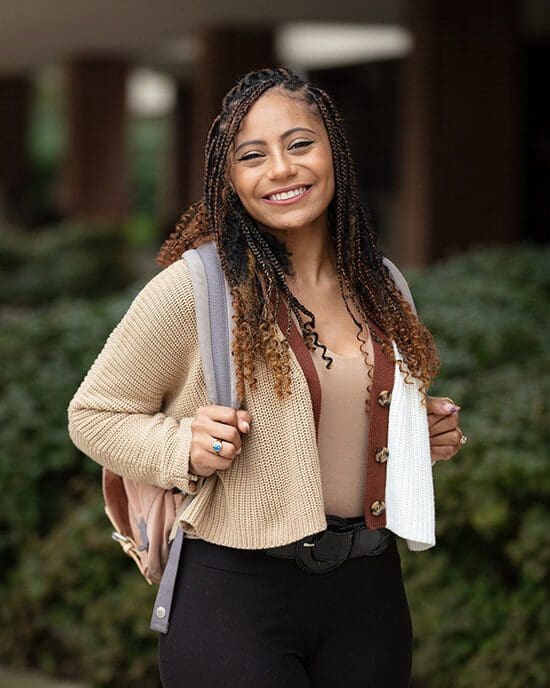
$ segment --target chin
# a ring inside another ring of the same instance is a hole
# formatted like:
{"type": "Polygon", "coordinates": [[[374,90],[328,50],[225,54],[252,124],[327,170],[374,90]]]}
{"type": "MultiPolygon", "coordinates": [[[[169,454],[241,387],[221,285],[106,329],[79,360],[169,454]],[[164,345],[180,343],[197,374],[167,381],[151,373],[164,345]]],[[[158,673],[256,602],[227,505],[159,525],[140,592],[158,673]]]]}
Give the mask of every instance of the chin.
{"type": "Polygon", "coordinates": [[[262,223],[269,229],[283,231],[298,230],[314,222],[316,218],[306,217],[297,217],[287,219],[282,218],[278,221],[274,221],[273,219],[266,219],[266,221],[262,223]]]}

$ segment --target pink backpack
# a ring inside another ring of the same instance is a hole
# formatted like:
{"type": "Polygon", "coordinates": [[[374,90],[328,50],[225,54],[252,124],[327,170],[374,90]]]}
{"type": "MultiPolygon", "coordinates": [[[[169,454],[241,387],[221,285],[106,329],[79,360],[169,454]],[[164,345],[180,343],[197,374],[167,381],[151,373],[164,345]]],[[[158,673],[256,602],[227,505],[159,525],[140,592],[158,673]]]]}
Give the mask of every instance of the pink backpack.
{"type": "MultiPolygon", "coordinates": [[[[155,485],[136,482],[116,474],[103,467],[102,485],[106,514],[115,528],[112,537],[134,561],[149,584],[160,584],[151,621],[151,629],[166,633],[168,629],[169,615],[175,581],[183,540],[183,529],[174,527],[179,511],[195,497],[182,493],[178,488],[164,489],[155,485]]],[[[193,285],[196,319],[202,362],[209,402],[239,408],[240,404],[236,396],[234,368],[230,352],[231,332],[231,295],[221,267],[215,243],[211,241],[197,248],[186,251],[182,256],[189,268],[193,285]],[[211,339],[211,328],[216,334],[215,340],[211,339]]]]}
{"type": "Polygon", "coordinates": [[[125,553],[133,559],[149,584],[159,584],[168,560],[170,547],[169,538],[177,513],[183,502],[183,493],[165,489],[151,484],[139,483],[116,474],[103,467],[102,486],[105,503],[105,512],[115,529],[112,534],[112,538],[119,543],[125,553]]]}

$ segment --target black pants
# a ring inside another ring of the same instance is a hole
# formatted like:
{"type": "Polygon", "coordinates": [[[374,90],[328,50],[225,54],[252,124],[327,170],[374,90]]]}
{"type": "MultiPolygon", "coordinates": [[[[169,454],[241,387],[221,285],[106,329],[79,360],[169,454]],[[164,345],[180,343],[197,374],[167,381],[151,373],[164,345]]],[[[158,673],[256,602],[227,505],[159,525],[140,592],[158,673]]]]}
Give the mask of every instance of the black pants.
{"type": "Polygon", "coordinates": [[[402,578],[400,557],[394,540],[381,555],[352,558],[331,572],[316,574],[305,572],[292,560],[273,558],[260,551],[226,548],[199,540],[186,539],[183,544],[168,634],[159,637],[159,667],[163,688],[408,688],[410,676],[412,653],[412,630],[410,613],[402,578]]]}

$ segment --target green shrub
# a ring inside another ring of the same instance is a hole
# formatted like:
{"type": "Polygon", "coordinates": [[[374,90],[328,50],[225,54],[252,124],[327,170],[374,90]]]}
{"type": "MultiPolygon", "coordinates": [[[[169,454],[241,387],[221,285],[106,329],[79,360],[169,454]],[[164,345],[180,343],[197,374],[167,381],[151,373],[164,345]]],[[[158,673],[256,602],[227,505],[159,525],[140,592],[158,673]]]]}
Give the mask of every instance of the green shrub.
{"type": "Polygon", "coordinates": [[[127,285],[135,277],[129,259],[130,255],[124,229],[104,224],[69,224],[43,229],[30,235],[22,232],[0,232],[0,305],[25,306],[38,306],[48,304],[61,297],[79,297],[94,298],[114,293],[127,285]]]}
{"type": "MultiPolygon", "coordinates": [[[[453,460],[435,465],[438,546],[423,553],[410,553],[400,544],[415,633],[414,677],[425,688],[541,688],[547,684],[545,669],[550,637],[550,596],[544,584],[550,562],[549,493],[550,404],[548,303],[550,295],[550,250],[522,247],[472,252],[410,276],[420,315],[436,336],[443,362],[442,373],[431,393],[453,397],[462,407],[460,424],[470,440],[453,460]]],[[[148,628],[154,592],[110,539],[110,526],[101,509],[100,467],[77,452],[66,435],[66,405],[110,332],[139,288],[135,284],[123,294],[91,303],[64,301],[40,310],[6,311],[0,320],[0,383],[0,485],[4,507],[0,516],[0,554],[4,563],[0,580],[0,662],[41,667],[44,671],[83,679],[106,688],[157,688],[156,637],[148,628]]]]}
{"type": "Polygon", "coordinates": [[[151,688],[158,686],[158,671],[155,664],[156,646],[147,621],[156,591],[148,586],[131,561],[122,555],[119,547],[110,539],[111,527],[103,511],[101,496],[101,467],[78,452],[67,437],[67,405],[112,328],[118,322],[142,284],[134,283],[125,293],[96,302],[60,301],[49,308],[0,311],[0,359],[11,363],[0,368],[0,485],[3,507],[0,516],[0,558],[3,564],[0,576],[0,663],[21,667],[32,666],[59,676],[82,677],[97,686],[137,686],[151,688]]]}
{"type": "Polygon", "coordinates": [[[550,596],[543,584],[550,568],[550,376],[549,320],[550,282],[550,250],[525,247],[513,249],[485,250],[462,256],[413,276],[410,281],[422,318],[435,335],[443,360],[442,372],[431,393],[452,397],[461,407],[461,427],[470,440],[452,461],[434,466],[437,514],[437,547],[422,554],[404,552],[403,561],[416,636],[415,677],[431,688],[470,688],[475,685],[496,688],[536,688],[548,685],[544,668],[550,651],[550,596]]]}
{"type": "Polygon", "coordinates": [[[65,515],[50,531],[47,537],[31,536],[17,566],[12,572],[3,595],[0,617],[8,631],[2,634],[2,659],[13,665],[38,667],[41,671],[65,677],[84,677],[88,683],[98,686],[138,686],[142,688],[155,688],[159,685],[155,638],[148,626],[148,617],[153,605],[156,588],[148,585],[131,562],[111,539],[100,497],[100,474],[98,469],[90,477],[73,479],[70,491],[73,496],[73,503],[65,515]]]}
{"type": "Polygon", "coordinates": [[[0,513],[0,556],[4,562],[11,561],[19,543],[24,542],[27,534],[34,533],[44,536],[67,510],[71,501],[64,488],[67,480],[76,475],[97,476],[94,463],[82,457],[67,438],[67,407],[86,370],[94,360],[110,331],[122,316],[131,299],[130,294],[138,290],[136,286],[122,296],[98,302],[59,302],[49,308],[30,311],[23,309],[0,312],[0,359],[7,364],[0,366],[0,485],[3,507],[0,513]]]}

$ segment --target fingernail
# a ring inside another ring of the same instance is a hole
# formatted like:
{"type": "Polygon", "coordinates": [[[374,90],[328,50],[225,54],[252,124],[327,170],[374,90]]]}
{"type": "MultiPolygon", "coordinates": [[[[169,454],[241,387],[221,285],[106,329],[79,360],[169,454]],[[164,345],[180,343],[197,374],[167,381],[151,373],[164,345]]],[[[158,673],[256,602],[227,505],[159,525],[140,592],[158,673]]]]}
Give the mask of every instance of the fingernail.
{"type": "Polygon", "coordinates": [[[453,404],[448,403],[444,405],[444,409],[446,413],[455,413],[459,411],[460,407],[453,404]]]}
{"type": "Polygon", "coordinates": [[[240,455],[242,450],[242,448],[239,448],[236,452],[237,455],[240,455]]]}
{"type": "Polygon", "coordinates": [[[243,422],[244,432],[248,433],[250,429],[250,426],[248,422],[244,421],[243,422]]]}

